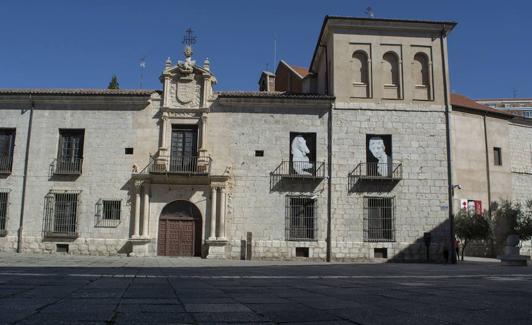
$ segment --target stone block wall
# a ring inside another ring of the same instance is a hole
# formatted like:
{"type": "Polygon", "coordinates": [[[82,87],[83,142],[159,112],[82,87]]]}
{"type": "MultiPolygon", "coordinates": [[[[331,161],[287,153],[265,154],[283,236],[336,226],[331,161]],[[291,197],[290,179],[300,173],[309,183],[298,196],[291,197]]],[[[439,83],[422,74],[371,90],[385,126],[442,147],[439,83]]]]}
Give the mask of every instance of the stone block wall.
{"type": "Polygon", "coordinates": [[[28,109],[28,102],[19,104],[15,103],[2,108],[0,122],[0,128],[16,128],[14,155],[13,159],[12,172],[8,175],[0,175],[0,190],[8,192],[8,199],[6,227],[7,235],[4,237],[0,237],[0,251],[7,251],[12,252],[16,251],[17,245],[17,233],[20,221],[21,201],[24,167],[24,160],[26,148],[27,129],[30,113],[28,109]]]}
{"type": "Polygon", "coordinates": [[[209,116],[208,138],[209,150],[213,157],[213,169],[217,174],[230,167],[232,179],[228,193],[226,223],[226,233],[230,240],[227,250],[228,256],[232,258],[241,258],[241,240],[246,239],[247,232],[253,232],[253,258],[272,258],[285,259],[295,257],[295,247],[309,247],[309,257],[325,259],[326,217],[326,180],[276,180],[269,176],[282,162],[290,159],[290,132],[316,132],[316,160],[322,162],[327,160],[327,109],[309,108],[285,104],[280,106],[270,105],[270,107],[254,106],[215,106],[209,116]],[[317,220],[317,237],[315,241],[286,241],[286,199],[287,195],[315,196],[318,205],[317,220]],[[264,157],[255,157],[255,150],[264,150],[264,157]]]}
{"type": "MultiPolygon", "coordinates": [[[[440,106],[428,108],[424,111],[390,105],[382,108],[362,109],[350,108],[333,110],[332,240],[331,244],[332,258],[336,260],[370,260],[374,258],[374,248],[388,248],[388,258],[403,260],[418,260],[425,258],[425,247],[422,240],[424,232],[432,232],[433,244],[431,251],[433,258],[441,259],[442,251],[448,240],[447,173],[444,112],[440,106]],[[403,179],[390,190],[385,192],[352,192],[349,188],[348,174],[353,170],[357,163],[366,160],[366,134],[392,134],[394,159],[403,163],[403,179]],[[395,198],[395,242],[363,242],[363,196],[383,196],[395,198]]],[[[289,132],[317,132],[317,161],[327,160],[327,113],[313,114],[306,112],[302,114],[279,113],[273,108],[248,107],[229,113],[229,108],[219,107],[209,114],[209,140],[213,157],[215,169],[222,170],[230,165],[234,178],[228,201],[227,218],[229,243],[228,256],[240,259],[243,241],[248,231],[253,233],[253,257],[287,259],[295,257],[295,247],[309,247],[309,258],[322,259],[326,258],[327,200],[327,178],[321,181],[309,191],[307,185],[292,179],[285,184],[285,188],[273,189],[269,175],[281,161],[289,158],[289,132]],[[316,195],[318,202],[317,241],[286,241],[286,224],[285,197],[293,194],[316,195]],[[264,157],[255,157],[254,150],[264,150],[264,157]]]]}
{"type": "Polygon", "coordinates": [[[532,199],[532,125],[513,123],[509,123],[510,133],[510,156],[512,175],[513,199],[522,202],[532,199]]]}
{"type": "Polygon", "coordinates": [[[372,259],[376,248],[387,248],[389,258],[401,260],[423,259],[425,255],[425,247],[422,240],[424,232],[432,232],[432,255],[441,259],[441,252],[448,241],[447,178],[445,123],[445,116],[441,107],[419,109],[389,104],[377,108],[355,108],[335,109],[333,117],[333,209],[333,240],[332,251],[333,257],[340,259],[352,258],[359,259],[372,259]],[[373,183],[366,189],[354,190],[348,187],[347,175],[353,170],[358,163],[366,161],[366,134],[388,134],[392,135],[393,160],[402,164],[402,179],[393,186],[387,186],[383,183],[373,183]],[[364,242],[363,233],[363,199],[367,197],[393,197],[395,214],[395,242],[364,242]]]}
{"type": "MultiPolygon", "coordinates": [[[[521,123],[510,123],[510,154],[512,174],[512,194],[513,200],[523,203],[528,200],[532,200],[532,125],[521,123]]],[[[532,254],[532,242],[531,240],[522,243],[521,254],[531,256],[532,254]]]]}
{"type": "MultiPolygon", "coordinates": [[[[150,149],[136,146],[137,132],[143,128],[136,128],[138,118],[143,119],[153,113],[150,108],[146,109],[147,103],[139,109],[137,103],[132,103],[130,108],[119,108],[109,104],[94,105],[89,98],[77,98],[72,101],[64,97],[61,105],[36,101],[34,112],[29,158],[22,247],[23,252],[39,253],[55,253],[57,244],[69,244],[69,253],[76,254],[103,255],[114,255],[128,252],[127,241],[129,237],[132,206],[130,178],[135,155],[125,155],[125,148],[130,147],[139,152],[146,152],[150,149]],[[58,191],[79,191],[78,200],[77,225],[78,239],[43,238],[43,228],[45,197],[51,190],[58,191]],[[82,174],[78,176],[63,176],[53,175],[51,167],[53,160],[57,157],[60,129],[84,129],[84,134],[82,174]],[[121,200],[121,221],[116,227],[103,228],[96,225],[96,208],[98,200],[121,200]]],[[[0,127],[17,127],[13,173],[0,181],[0,188],[9,188],[8,236],[0,239],[0,250],[15,250],[16,234],[20,220],[20,208],[25,149],[29,112],[2,109],[2,116],[9,117],[0,121],[0,127]]],[[[154,140],[154,148],[158,143],[154,140]]]]}

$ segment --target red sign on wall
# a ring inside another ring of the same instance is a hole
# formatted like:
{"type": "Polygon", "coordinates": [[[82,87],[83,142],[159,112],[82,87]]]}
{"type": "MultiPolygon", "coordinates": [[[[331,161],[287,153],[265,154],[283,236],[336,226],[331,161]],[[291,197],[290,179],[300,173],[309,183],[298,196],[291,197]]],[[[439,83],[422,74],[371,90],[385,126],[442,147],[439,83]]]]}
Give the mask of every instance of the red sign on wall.
{"type": "Polygon", "coordinates": [[[467,211],[467,212],[472,213],[474,212],[475,214],[482,215],[483,211],[482,206],[482,201],[480,200],[474,200],[462,199],[460,202],[460,208],[467,211]]]}
{"type": "Polygon", "coordinates": [[[480,215],[482,215],[483,212],[482,207],[482,201],[478,200],[475,200],[474,203],[475,214],[480,215]]]}

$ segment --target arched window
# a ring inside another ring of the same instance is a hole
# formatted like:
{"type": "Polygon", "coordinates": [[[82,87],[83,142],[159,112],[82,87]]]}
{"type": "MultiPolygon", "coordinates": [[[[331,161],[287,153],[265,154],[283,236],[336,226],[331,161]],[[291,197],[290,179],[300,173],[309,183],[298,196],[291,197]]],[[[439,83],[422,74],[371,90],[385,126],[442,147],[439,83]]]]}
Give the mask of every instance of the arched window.
{"type": "Polygon", "coordinates": [[[400,84],[399,63],[399,59],[397,55],[393,52],[386,52],[383,57],[383,73],[382,77],[384,86],[384,98],[396,99],[400,98],[400,84]]]}
{"type": "Polygon", "coordinates": [[[414,56],[413,69],[413,80],[415,84],[415,92],[414,97],[415,99],[426,100],[430,99],[431,88],[430,85],[429,60],[428,56],[424,53],[418,53],[414,56]]]}
{"type": "Polygon", "coordinates": [[[354,80],[353,81],[355,97],[368,98],[369,96],[369,62],[367,54],[363,51],[360,50],[353,53],[353,65],[354,71],[353,76],[354,80]]]}

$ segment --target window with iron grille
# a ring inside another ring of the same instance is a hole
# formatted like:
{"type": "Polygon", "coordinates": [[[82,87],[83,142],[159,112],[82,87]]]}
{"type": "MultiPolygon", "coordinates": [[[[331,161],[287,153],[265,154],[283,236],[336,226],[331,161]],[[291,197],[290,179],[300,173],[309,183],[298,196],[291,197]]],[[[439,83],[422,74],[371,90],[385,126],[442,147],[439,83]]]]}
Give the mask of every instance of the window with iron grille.
{"type": "Polygon", "coordinates": [[[59,140],[59,147],[55,172],[57,174],[80,174],[82,169],[84,136],[84,129],[62,129],[58,131],[60,135],[59,140]]]}
{"type": "Polygon", "coordinates": [[[15,140],[15,133],[16,133],[15,129],[0,129],[0,174],[7,174],[11,173],[13,160],[13,156],[15,140]]]}
{"type": "Polygon", "coordinates": [[[77,222],[78,202],[79,192],[51,192],[45,196],[45,210],[44,231],[44,235],[50,237],[56,236],[73,237],[77,237],[77,222]]]}
{"type": "Polygon", "coordinates": [[[121,200],[99,200],[97,204],[96,223],[95,227],[116,227],[119,225],[121,216],[121,200]]]}
{"type": "Polygon", "coordinates": [[[0,192],[0,235],[5,234],[6,228],[7,217],[8,197],[8,193],[6,192],[0,192]]]}
{"type": "Polygon", "coordinates": [[[287,240],[299,240],[303,241],[308,240],[315,240],[317,236],[316,237],[317,220],[316,222],[317,208],[317,200],[309,197],[302,197],[286,196],[286,236],[287,240]]]}
{"type": "Polygon", "coordinates": [[[395,241],[394,198],[388,197],[364,197],[364,240],[377,242],[384,241],[395,241]]]}

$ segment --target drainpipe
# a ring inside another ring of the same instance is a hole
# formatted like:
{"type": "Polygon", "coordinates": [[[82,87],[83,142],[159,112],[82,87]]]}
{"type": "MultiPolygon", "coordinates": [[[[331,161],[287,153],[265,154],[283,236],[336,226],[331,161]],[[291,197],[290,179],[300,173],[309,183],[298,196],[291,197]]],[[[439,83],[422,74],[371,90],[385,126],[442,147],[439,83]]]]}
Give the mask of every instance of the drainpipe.
{"type": "Polygon", "coordinates": [[[328,190],[327,193],[327,244],[326,258],[327,262],[331,262],[331,247],[332,209],[332,146],[332,137],[333,115],[332,117],[333,110],[333,106],[331,102],[329,109],[328,116],[328,124],[327,155],[327,164],[328,168],[327,185],[328,190]]]}
{"type": "Polygon", "coordinates": [[[488,204],[488,214],[491,219],[491,188],[490,175],[489,156],[488,145],[487,128],[486,117],[486,113],[483,114],[484,132],[485,149],[486,169],[487,184],[488,204]]]}
{"type": "Polygon", "coordinates": [[[449,101],[449,95],[447,73],[447,59],[445,55],[445,43],[444,39],[447,34],[445,30],[445,26],[442,25],[442,30],[440,36],[440,42],[442,61],[443,80],[445,108],[446,128],[447,169],[448,185],[448,215],[450,227],[448,247],[449,253],[449,263],[456,264],[457,259],[454,247],[454,237],[455,239],[454,226],[453,201],[453,191],[454,193],[452,173],[451,138],[451,115],[449,101]]]}
{"type": "MultiPolygon", "coordinates": [[[[486,113],[483,114],[484,132],[485,151],[486,169],[487,184],[488,206],[488,215],[491,220],[492,215],[491,206],[492,199],[491,196],[491,182],[490,171],[489,160],[488,141],[487,132],[486,113]]],[[[493,239],[490,239],[490,244],[491,253],[492,255],[495,250],[494,243],[493,239]]]]}
{"type": "Polygon", "coordinates": [[[25,154],[24,165],[23,179],[21,199],[21,205],[19,226],[18,233],[17,248],[16,252],[21,254],[22,250],[23,222],[24,218],[25,200],[27,183],[28,165],[30,147],[30,143],[32,127],[34,104],[31,93],[29,96],[30,106],[30,112],[27,133],[27,137],[25,154]]]}
{"type": "MultiPolygon", "coordinates": [[[[332,157],[332,117],[333,107],[331,102],[328,113],[327,130],[327,223],[326,246],[326,261],[329,262],[331,261],[331,240],[332,230],[331,232],[332,224],[332,157]]],[[[326,83],[326,94],[329,95],[329,71],[328,50],[326,45],[320,45],[320,47],[323,47],[325,52],[325,57],[326,71],[325,75],[326,83]]]]}

